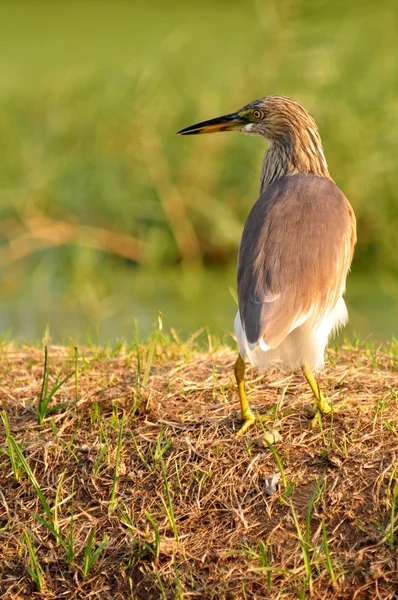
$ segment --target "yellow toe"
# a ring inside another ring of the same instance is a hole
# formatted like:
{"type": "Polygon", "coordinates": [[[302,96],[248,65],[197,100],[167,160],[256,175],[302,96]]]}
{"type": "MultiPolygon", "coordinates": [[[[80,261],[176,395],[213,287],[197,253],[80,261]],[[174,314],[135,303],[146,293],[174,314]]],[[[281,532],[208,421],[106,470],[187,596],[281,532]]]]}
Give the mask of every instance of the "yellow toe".
{"type": "Polygon", "coordinates": [[[237,435],[240,436],[244,434],[248,429],[250,427],[254,424],[256,419],[250,408],[247,408],[247,409],[241,412],[241,417],[242,425],[240,429],[238,430],[237,435]]]}
{"type": "Polygon", "coordinates": [[[323,414],[329,414],[333,412],[333,408],[332,407],[329,403],[324,396],[322,392],[321,391],[319,400],[316,401],[316,407],[319,412],[323,414]]]}

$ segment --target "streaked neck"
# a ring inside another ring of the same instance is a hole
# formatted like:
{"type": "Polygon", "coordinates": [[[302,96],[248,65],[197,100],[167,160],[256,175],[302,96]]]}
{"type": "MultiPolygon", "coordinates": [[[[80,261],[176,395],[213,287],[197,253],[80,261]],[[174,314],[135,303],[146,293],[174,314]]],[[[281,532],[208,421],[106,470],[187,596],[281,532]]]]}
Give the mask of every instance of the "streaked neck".
{"type": "Polygon", "coordinates": [[[260,183],[260,193],[262,193],[266,187],[276,180],[284,176],[293,175],[297,173],[312,173],[316,175],[331,179],[328,169],[319,134],[316,130],[307,128],[294,135],[287,137],[272,140],[268,149],[265,154],[263,164],[260,183]]]}

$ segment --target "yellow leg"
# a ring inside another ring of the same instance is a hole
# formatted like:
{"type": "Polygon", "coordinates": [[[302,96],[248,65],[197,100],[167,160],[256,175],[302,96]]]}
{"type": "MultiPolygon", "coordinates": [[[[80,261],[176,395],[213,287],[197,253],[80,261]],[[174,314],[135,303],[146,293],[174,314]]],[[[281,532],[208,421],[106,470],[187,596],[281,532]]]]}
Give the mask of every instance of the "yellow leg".
{"type": "Polygon", "coordinates": [[[238,431],[237,435],[243,435],[247,430],[255,421],[255,417],[250,408],[247,397],[245,389],[245,364],[240,354],[239,354],[234,366],[235,376],[238,387],[240,400],[241,410],[241,414],[242,426],[238,431]]]}
{"type": "Polygon", "coordinates": [[[315,397],[316,403],[316,409],[323,414],[327,414],[332,412],[332,408],[324,396],[322,392],[319,387],[318,383],[307,364],[302,367],[304,375],[308,382],[310,386],[315,397]]]}

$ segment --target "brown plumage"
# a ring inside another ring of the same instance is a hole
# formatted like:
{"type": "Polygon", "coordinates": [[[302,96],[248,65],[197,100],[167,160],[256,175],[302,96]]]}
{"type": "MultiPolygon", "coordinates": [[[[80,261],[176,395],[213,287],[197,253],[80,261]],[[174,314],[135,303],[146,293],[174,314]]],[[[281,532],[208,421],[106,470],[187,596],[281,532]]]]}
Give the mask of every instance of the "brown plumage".
{"type": "Polygon", "coordinates": [[[291,99],[278,96],[270,96],[251,103],[234,113],[189,127],[179,132],[183,134],[208,133],[218,131],[237,130],[267,138],[270,144],[265,154],[260,181],[260,196],[251,211],[245,225],[239,251],[237,280],[238,288],[239,310],[235,320],[235,329],[240,351],[235,370],[240,396],[243,425],[241,434],[255,421],[247,401],[244,385],[244,360],[248,359],[255,367],[264,368],[277,359],[294,368],[302,366],[315,396],[317,406],[323,413],[331,410],[311,372],[311,368],[318,369],[323,365],[325,345],[332,330],[347,321],[347,311],[342,297],[356,239],[355,217],[349,202],[330,177],[319,134],[315,121],[303,107],[291,99]]]}
{"type": "Polygon", "coordinates": [[[351,207],[342,193],[330,179],[311,174],[296,173],[276,180],[266,187],[253,207],[245,224],[240,245],[237,276],[240,313],[248,343],[253,345],[261,339],[269,348],[276,348],[300,320],[308,314],[308,323],[315,326],[329,310],[335,306],[343,291],[346,277],[351,262],[355,235],[355,224],[351,207]]]}

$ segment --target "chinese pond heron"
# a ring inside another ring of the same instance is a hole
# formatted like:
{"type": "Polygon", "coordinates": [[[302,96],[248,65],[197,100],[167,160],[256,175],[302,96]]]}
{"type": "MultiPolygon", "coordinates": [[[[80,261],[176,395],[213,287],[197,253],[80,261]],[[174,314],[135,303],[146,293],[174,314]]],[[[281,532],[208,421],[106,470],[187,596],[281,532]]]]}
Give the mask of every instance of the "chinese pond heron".
{"type": "Polygon", "coordinates": [[[261,370],[266,370],[275,360],[294,369],[301,367],[315,397],[316,409],[322,413],[332,412],[331,406],[324,396],[313,374],[323,366],[325,349],[329,336],[338,326],[346,323],[348,316],[343,294],[356,240],[356,223],[352,207],[330,176],[317,126],[313,118],[300,104],[286,97],[270,96],[252,102],[234,113],[199,123],[181,130],[179,134],[188,135],[237,130],[250,135],[260,135],[270,142],[265,154],[260,179],[260,194],[249,215],[244,227],[238,255],[237,281],[239,308],[235,319],[234,328],[239,348],[239,354],[235,364],[235,374],[240,396],[242,426],[238,433],[243,434],[256,420],[249,406],[245,389],[245,360],[261,370]]]}

